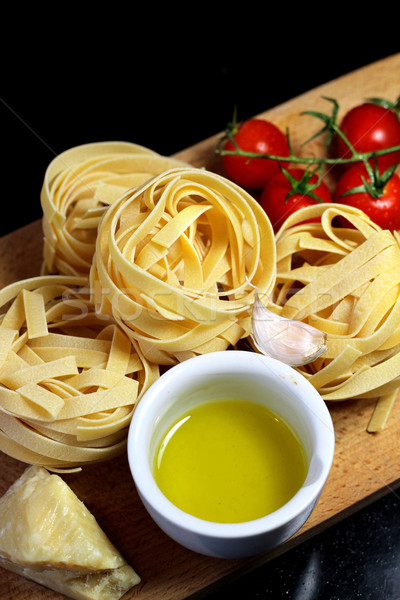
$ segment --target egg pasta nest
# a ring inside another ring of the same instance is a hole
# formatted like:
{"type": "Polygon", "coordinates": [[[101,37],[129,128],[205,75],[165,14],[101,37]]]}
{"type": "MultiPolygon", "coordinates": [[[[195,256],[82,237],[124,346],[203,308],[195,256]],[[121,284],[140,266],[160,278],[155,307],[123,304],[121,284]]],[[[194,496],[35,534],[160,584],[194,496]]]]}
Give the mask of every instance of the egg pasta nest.
{"type": "Polygon", "coordinates": [[[200,169],[183,167],[169,170],[125,194],[110,206],[99,224],[96,249],[90,276],[90,284],[99,314],[112,315],[131,339],[136,341],[147,359],[161,365],[170,365],[198,354],[226,349],[248,335],[251,327],[250,309],[254,299],[254,287],[266,295],[271,291],[275,277],[275,241],[270,221],[257,202],[243,190],[219,175],[200,169]]]}
{"type": "Polygon", "coordinates": [[[327,351],[314,362],[299,369],[327,401],[337,401],[352,398],[383,398],[397,393],[400,382],[400,250],[396,236],[376,225],[361,211],[343,205],[321,204],[300,210],[288,218],[276,236],[277,254],[277,271],[272,310],[282,316],[306,322],[328,334],[327,351]],[[338,227],[338,220],[346,219],[345,227],[338,227]],[[320,218],[320,222],[308,222],[320,218]]]}
{"type": "Polygon", "coordinates": [[[46,171],[41,192],[41,202],[43,213],[44,250],[42,274],[56,273],[71,275],[88,275],[94,251],[98,224],[101,217],[110,204],[127,190],[136,187],[152,177],[174,166],[186,164],[171,157],[165,157],[143,146],[126,142],[97,142],[74,147],[58,155],[49,165],[46,171]]]}
{"type": "Polygon", "coordinates": [[[24,462],[43,466],[53,470],[62,470],[76,468],[84,464],[101,461],[114,457],[125,449],[127,432],[134,408],[143,393],[159,375],[158,367],[148,362],[137,347],[112,320],[97,315],[91,302],[86,278],[53,275],[36,277],[8,285],[0,293],[0,449],[11,456],[24,462]]]}

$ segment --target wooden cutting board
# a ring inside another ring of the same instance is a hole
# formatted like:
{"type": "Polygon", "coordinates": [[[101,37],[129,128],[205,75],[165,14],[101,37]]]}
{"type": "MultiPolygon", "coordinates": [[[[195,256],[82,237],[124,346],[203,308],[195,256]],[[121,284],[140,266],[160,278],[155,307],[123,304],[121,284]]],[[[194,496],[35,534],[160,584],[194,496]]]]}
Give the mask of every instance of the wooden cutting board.
{"type": "MultiPolygon", "coordinates": [[[[336,449],[332,469],[323,493],[312,515],[297,535],[280,548],[255,559],[237,560],[222,560],[205,557],[186,550],[168,538],[152,521],[141,504],[133,485],[125,455],[97,466],[85,467],[81,473],[65,475],[64,478],[81,500],[85,502],[107,534],[141,576],[143,582],[126,595],[123,600],[178,600],[186,598],[226,576],[231,576],[267,561],[380,496],[390,493],[400,484],[400,400],[395,404],[385,430],[377,434],[367,434],[366,429],[375,401],[368,400],[348,401],[329,404],[336,432],[336,449]]],[[[294,151],[300,153],[300,144],[321,127],[321,122],[311,117],[299,115],[304,110],[319,110],[330,113],[330,105],[322,96],[335,97],[340,105],[340,115],[367,97],[378,96],[394,100],[399,96],[398,77],[400,70],[400,53],[363,68],[308,92],[260,115],[271,120],[283,129],[289,127],[294,151]]],[[[37,221],[0,239],[0,285],[39,274],[42,249],[41,223],[37,221]]],[[[16,600],[56,599],[62,596],[0,568],[0,598],[16,600]]],[[[220,172],[220,163],[212,152],[220,133],[175,155],[196,166],[220,172]]],[[[27,466],[1,453],[0,494],[1,496],[27,466]]],[[[307,152],[324,153],[323,140],[317,140],[307,147],[307,152]]]]}

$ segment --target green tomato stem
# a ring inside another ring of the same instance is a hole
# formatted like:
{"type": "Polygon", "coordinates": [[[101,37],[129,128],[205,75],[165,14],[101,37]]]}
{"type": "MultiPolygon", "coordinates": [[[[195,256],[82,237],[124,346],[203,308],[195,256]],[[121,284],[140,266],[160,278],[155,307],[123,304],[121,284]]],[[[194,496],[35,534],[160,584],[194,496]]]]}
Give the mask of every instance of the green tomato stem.
{"type": "Polygon", "coordinates": [[[246,157],[250,159],[255,158],[262,158],[274,160],[281,162],[291,163],[314,164],[328,164],[332,165],[337,164],[347,164],[362,161],[367,161],[375,156],[376,157],[400,150],[400,144],[389,148],[369,152],[361,153],[353,152],[353,156],[348,158],[310,157],[304,157],[291,154],[288,156],[282,156],[265,153],[256,153],[243,150],[236,145],[238,149],[234,150],[226,150],[220,147],[215,148],[215,153],[222,155],[233,155],[246,157]]]}
{"type": "MultiPolygon", "coordinates": [[[[339,107],[338,103],[335,98],[326,97],[322,97],[333,104],[332,114],[330,116],[324,113],[313,111],[305,111],[300,114],[307,114],[320,119],[325,123],[324,127],[310,138],[303,145],[317,137],[323,133],[328,133],[328,147],[333,136],[336,135],[342,139],[352,154],[351,158],[307,157],[297,156],[293,151],[290,144],[289,133],[288,129],[286,133],[289,149],[289,156],[281,156],[264,153],[256,153],[243,150],[239,147],[234,137],[237,127],[237,115],[235,110],[233,121],[227,128],[224,135],[219,141],[214,151],[216,154],[247,157],[249,160],[255,158],[262,158],[274,160],[285,163],[297,163],[311,165],[315,164],[322,167],[324,164],[328,165],[349,164],[359,162],[363,162],[367,170],[370,174],[371,169],[369,161],[372,157],[376,161],[376,157],[400,150],[400,145],[393,146],[389,148],[368,152],[360,153],[354,148],[338,125],[337,118],[339,107]],[[226,150],[222,145],[227,138],[233,143],[235,150],[226,150]]],[[[393,110],[400,120],[400,96],[395,103],[389,102],[385,100],[374,98],[369,100],[393,110]]]]}

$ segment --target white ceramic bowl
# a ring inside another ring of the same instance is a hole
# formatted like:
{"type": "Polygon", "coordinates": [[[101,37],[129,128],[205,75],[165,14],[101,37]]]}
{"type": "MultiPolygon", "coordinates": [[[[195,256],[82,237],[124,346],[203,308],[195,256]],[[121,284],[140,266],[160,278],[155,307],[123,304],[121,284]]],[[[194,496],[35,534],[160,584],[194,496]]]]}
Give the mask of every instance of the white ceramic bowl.
{"type": "Polygon", "coordinates": [[[305,523],[313,509],[323,489],[331,467],[334,451],[334,431],[331,417],[322,398],[311,384],[301,374],[277,360],[252,352],[230,350],[201,355],[174,366],[166,372],[148,389],[137,406],[130,427],[128,438],[128,458],[131,471],[138,493],[148,512],[163,531],[180,544],[198,553],[221,558],[230,558],[250,556],[264,552],[286,541],[305,523]],[[230,524],[205,521],[184,512],[169,501],[159,489],[153,477],[152,470],[153,459],[158,443],[168,427],[184,412],[193,405],[205,399],[214,399],[227,397],[247,398],[265,404],[285,419],[297,432],[304,445],[309,465],[307,476],[303,486],[285,505],[268,515],[251,521],[230,524]]]}

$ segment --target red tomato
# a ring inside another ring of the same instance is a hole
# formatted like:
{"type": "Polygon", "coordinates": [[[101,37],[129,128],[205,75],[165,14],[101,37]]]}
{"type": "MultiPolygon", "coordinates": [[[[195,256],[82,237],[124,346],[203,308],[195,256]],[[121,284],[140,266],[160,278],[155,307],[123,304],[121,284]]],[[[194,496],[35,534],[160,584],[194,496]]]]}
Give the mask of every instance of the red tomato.
{"type": "Polygon", "coordinates": [[[273,176],[269,181],[264,188],[260,198],[260,204],[267,214],[276,233],[288,216],[301,208],[322,202],[331,202],[331,194],[326,184],[322,181],[314,188],[318,181],[318,175],[315,173],[309,177],[304,169],[298,168],[289,168],[288,172],[296,181],[300,182],[297,191],[288,197],[288,193],[293,189],[293,185],[282,171],[273,176]],[[313,194],[317,196],[319,200],[309,195],[310,187],[313,194]]]}
{"type": "Polygon", "coordinates": [[[380,192],[380,196],[376,198],[366,191],[358,192],[343,196],[344,193],[363,184],[363,178],[368,182],[372,181],[363,165],[355,165],[350,169],[346,170],[338,181],[333,194],[333,201],[355,207],[360,209],[365,213],[377,224],[384,229],[388,229],[392,231],[400,229],[400,179],[395,172],[380,192]]]}
{"type": "MultiPolygon", "coordinates": [[[[286,157],[290,155],[286,137],[277,126],[267,120],[252,118],[239,125],[237,132],[233,136],[240,149],[248,152],[286,157]]],[[[252,189],[262,189],[265,184],[279,169],[279,161],[263,158],[252,158],[235,155],[222,155],[222,163],[228,177],[242,187],[252,189]]],[[[224,146],[224,150],[236,150],[233,142],[229,140],[224,146]]]]}
{"type": "MultiPolygon", "coordinates": [[[[395,113],[388,109],[369,102],[357,106],[350,110],[345,116],[340,126],[341,130],[357,152],[366,152],[383,149],[394,146],[400,145],[400,123],[395,113]]],[[[378,158],[378,162],[379,168],[386,169],[392,165],[400,162],[400,150],[395,152],[386,154],[378,158]]],[[[351,151],[345,143],[339,136],[335,138],[335,148],[334,153],[337,158],[351,158],[351,151]]],[[[349,163],[344,167],[352,167],[353,163],[349,163]]]]}

